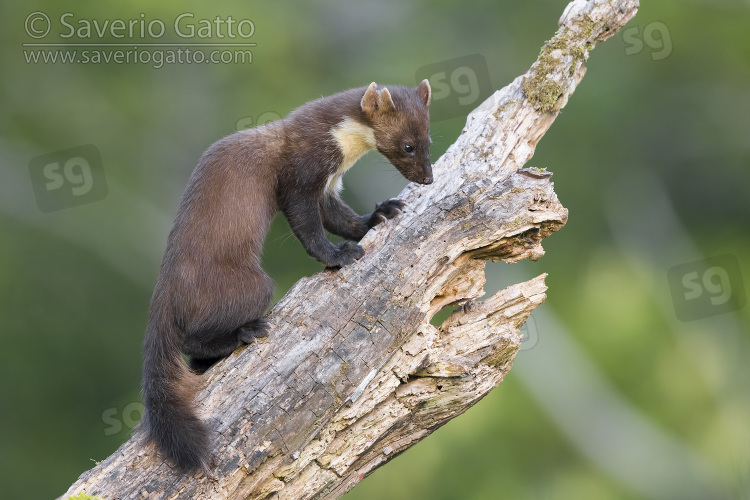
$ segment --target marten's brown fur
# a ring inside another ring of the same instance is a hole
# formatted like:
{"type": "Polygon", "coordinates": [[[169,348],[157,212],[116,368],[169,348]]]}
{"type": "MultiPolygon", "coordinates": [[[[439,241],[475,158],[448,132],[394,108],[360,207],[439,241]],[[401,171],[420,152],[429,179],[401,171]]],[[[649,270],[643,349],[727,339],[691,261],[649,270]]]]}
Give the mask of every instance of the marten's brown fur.
{"type": "Polygon", "coordinates": [[[360,217],[339,198],[340,176],[364,153],[376,148],[409,180],[423,184],[432,183],[428,110],[431,93],[426,79],[415,88],[396,86],[378,88],[375,83],[307,103],[279,121],[233,134],[214,143],[202,156],[189,181],[171,231],[151,303],[144,347],[143,390],[146,408],[142,420],[147,439],[155,443],[159,451],[186,473],[207,466],[209,440],[206,426],[196,415],[192,407],[196,375],[240,346],[268,333],[263,314],[271,299],[273,282],[259,265],[264,239],[274,214],[280,209],[308,253],[329,267],[344,266],[363,256],[364,250],[353,241],[359,241],[372,226],[397,215],[405,205],[395,198],[377,205],[373,213],[360,217]],[[325,230],[351,240],[335,245],[326,238],[325,230]],[[191,372],[181,359],[181,352],[188,356],[191,372]]]}

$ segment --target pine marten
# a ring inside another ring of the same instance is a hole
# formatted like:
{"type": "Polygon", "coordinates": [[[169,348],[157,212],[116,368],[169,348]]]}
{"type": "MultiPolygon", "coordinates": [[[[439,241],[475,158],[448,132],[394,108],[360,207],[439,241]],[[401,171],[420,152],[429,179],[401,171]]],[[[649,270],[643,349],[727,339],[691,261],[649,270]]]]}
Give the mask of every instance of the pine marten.
{"type": "Polygon", "coordinates": [[[274,214],[280,209],[308,253],[328,267],[345,266],[364,256],[364,249],[356,243],[370,228],[397,215],[405,205],[395,198],[378,204],[371,214],[359,216],[340,199],[341,177],[364,153],[377,149],[410,181],[429,185],[433,180],[430,158],[429,113],[431,90],[427,79],[414,88],[400,86],[378,87],[375,83],[309,102],[290,113],[286,118],[252,129],[241,131],[213,143],[200,159],[189,180],[171,231],[151,302],[144,346],[143,391],[146,406],[141,424],[147,438],[184,473],[208,467],[208,429],[196,415],[192,406],[199,374],[246,343],[267,335],[268,325],[262,317],[272,297],[273,282],[260,266],[261,247],[274,214]],[[326,237],[325,230],[349,240],[334,246],[326,237]],[[189,368],[184,364],[181,353],[188,357],[189,368]]]}

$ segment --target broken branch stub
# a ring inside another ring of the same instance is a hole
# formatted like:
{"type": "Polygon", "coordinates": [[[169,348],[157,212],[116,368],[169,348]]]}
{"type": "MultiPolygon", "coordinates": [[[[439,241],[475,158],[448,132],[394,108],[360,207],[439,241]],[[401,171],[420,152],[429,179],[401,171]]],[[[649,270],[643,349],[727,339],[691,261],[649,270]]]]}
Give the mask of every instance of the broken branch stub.
{"type": "Polygon", "coordinates": [[[196,403],[212,432],[212,469],[196,476],[179,475],[136,435],[71,486],[66,495],[85,493],[119,499],[164,498],[337,498],[379,466],[468,409],[504,379],[520,346],[519,330],[532,310],[545,299],[544,275],[507,288],[482,301],[485,260],[538,260],[544,253],[540,242],[567,222],[567,212],[554,193],[549,171],[523,167],[586,71],[583,65],[593,45],[615,34],[637,11],[638,1],[573,1],[561,18],[559,32],[547,43],[531,69],[472,111],[459,138],[434,165],[434,184],[426,186],[409,185],[399,196],[408,205],[403,214],[378,226],[364,237],[365,257],[352,265],[301,279],[272,309],[270,339],[239,350],[209,371],[196,403]],[[429,324],[436,312],[453,305],[461,305],[438,327],[429,324]]]}

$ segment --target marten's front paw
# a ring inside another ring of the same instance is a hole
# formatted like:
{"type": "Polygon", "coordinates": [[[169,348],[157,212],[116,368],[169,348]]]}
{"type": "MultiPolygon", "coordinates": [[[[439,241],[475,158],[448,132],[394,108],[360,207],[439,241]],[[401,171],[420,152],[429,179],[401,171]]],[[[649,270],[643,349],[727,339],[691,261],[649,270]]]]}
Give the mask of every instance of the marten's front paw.
{"type": "Polygon", "coordinates": [[[402,210],[405,206],[405,203],[397,199],[390,199],[375,206],[375,211],[371,214],[369,222],[369,227],[373,227],[378,224],[385,221],[387,219],[391,219],[402,212],[402,210]]]}
{"type": "Polygon", "coordinates": [[[352,263],[360,258],[364,255],[364,251],[363,247],[351,241],[347,241],[337,245],[336,250],[331,261],[325,263],[327,267],[341,267],[352,263]]]}

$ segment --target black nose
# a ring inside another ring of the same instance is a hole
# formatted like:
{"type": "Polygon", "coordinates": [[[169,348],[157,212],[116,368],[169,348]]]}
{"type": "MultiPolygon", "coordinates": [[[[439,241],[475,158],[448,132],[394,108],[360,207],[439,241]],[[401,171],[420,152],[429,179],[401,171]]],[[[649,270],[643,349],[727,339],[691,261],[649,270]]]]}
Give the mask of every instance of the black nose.
{"type": "Polygon", "coordinates": [[[422,179],[421,184],[423,184],[427,185],[433,183],[433,178],[431,175],[430,177],[426,177],[422,179]]]}

